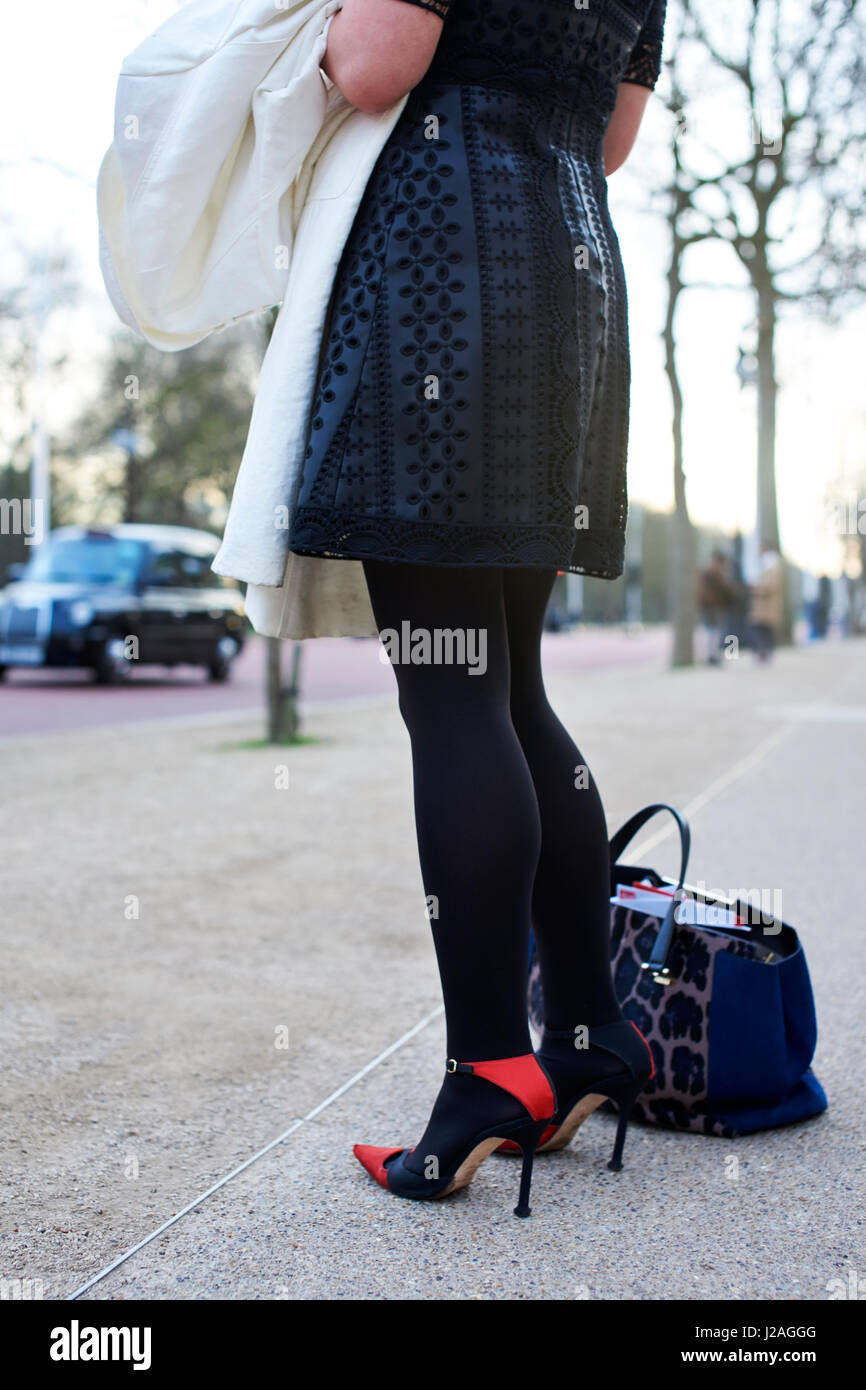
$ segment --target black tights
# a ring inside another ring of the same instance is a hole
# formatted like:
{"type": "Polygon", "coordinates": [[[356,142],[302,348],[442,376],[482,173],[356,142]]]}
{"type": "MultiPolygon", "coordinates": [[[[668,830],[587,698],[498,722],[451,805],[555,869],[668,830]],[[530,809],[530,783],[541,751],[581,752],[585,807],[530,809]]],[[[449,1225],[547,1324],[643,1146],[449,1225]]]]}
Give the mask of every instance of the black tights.
{"type": "Polygon", "coordinates": [[[607,827],[599,794],[581,754],[548,702],[541,673],[540,642],[554,569],[447,567],[378,561],[363,561],[379,637],[389,629],[411,650],[409,635],[422,628],[433,645],[436,628],[465,636],[466,653],[451,649],[455,664],[436,659],[405,665],[404,648],[391,646],[401,712],[411,738],[417,839],[446,1012],[448,1055],[466,1061],[511,1057],[531,1051],[526,1002],[528,935],[531,921],[537,942],[549,1028],[593,1027],[622,1017],[611,982],[609,955],[609,879],[607,827]]]}

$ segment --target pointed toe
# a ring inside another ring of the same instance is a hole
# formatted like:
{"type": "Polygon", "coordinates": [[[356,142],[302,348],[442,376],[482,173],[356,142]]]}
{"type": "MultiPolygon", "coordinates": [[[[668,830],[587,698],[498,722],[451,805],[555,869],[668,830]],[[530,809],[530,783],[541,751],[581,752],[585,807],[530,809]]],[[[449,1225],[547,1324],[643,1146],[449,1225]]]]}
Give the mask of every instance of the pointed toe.
{"type": "Polygon", "coordinates": [[[353,1153],[369,1174],[384,1188],[388,1189],[388,1182],[386,1164],[389,1159],[403,1152],[401,1147],[393,1148],[356,1144],[353,1147],[353,1153]]]}

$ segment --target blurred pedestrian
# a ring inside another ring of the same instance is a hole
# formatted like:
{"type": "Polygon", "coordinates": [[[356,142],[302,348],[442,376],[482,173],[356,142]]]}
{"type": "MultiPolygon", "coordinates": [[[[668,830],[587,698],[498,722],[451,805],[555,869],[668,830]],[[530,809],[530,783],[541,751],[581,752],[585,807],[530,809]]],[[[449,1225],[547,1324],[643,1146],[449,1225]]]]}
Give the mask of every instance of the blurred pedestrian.
{"type": "Polygon", "coordinates": [[[707,663],[713,665],[719,664],[734,605],[735,597],[728,557],[722,549],[714,549],[706,567],[699,573],[697,598],[700,620],[707,632],[707,663]]]}
{"type": "Polygon", "coordinates": [[[751,589],[750,619],[752,628],[754,650],[759,661],[768,662],[774,652],[778,633],[783,619],[783,570],[781,557],[772,545],[763,542],[760,552],[758,579],[751,589]]]}
{"type": "Polygon", "coordinates": [[[830,578],[826,575],[822,575],[818,582],[818,592],[815,604],[813,627],[813,636],[822,639],[827,637],[833,596],[833,587],[830,578]]]}
{"type": "Polygon", "coordinates": [[[747,646],[749,638],[748,627],[748,616],[750,604],[750,590],[744,576],[744,539],[740,531],[735,531],[732,541],[731,568],[731,584],[733,596],[728,629],[738,645],[747,646]]]}

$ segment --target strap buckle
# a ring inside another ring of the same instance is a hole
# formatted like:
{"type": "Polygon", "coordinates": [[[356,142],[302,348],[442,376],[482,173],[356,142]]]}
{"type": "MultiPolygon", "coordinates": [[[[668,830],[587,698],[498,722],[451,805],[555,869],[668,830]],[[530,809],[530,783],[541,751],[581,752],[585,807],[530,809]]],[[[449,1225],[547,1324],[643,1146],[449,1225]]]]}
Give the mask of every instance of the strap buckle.
{"type": "Polygon", "coordinates": [[[458,1068],[458,1064],[457,1060],[453,1058],[449,1058],[446,1062],[446,1073],[456,1073],[458,1068]]]}

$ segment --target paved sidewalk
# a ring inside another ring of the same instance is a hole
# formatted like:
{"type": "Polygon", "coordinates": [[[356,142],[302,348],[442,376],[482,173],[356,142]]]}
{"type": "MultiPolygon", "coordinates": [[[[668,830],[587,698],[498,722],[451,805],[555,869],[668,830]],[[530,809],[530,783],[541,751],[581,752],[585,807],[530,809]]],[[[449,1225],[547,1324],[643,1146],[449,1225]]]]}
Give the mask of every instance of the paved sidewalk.
{"type": "MultiPolygon", "coordinates": [[[[86,670],[58,668],[20,668],[7,672],[0,688],[0,746],[23,735],[141,723],[184,718],[188,723],[262,719],[266,678],[266,642],[257,636],[248,640],[228,683],[211,683],[204,668],[186,665],[175,668],[152,666],[134,670],[129,680],[113,686],[95,686],[86,670]]],[[[391,693],[394,676],[379,659],[381,648],[376,636],[351,640],[323,638],[304,644],[300,686],[310,704],[391,693]]],[[[638,665],[663,657],[670,644],[669,632],[660,624],[633,631],[619,626],[585,628],[579,635],[546,633],[542,639],[547,669],[579,670],[638,665]]],[[[289,655],[283,652],[284,677],[289,675],[289,655]]]]}
{"type": "MultiPolygon", "coordinates": [[[[4,1081],[3,1208],[0,1279],[42,1281],[46,1298],[64,1298],[286,1130],[288,1136],[95,1285],[83,1298],[827,1299],[830,1280],[866,1275],[862,1232],[863,1136],[860,1048],[866,954],[860,898],[866,817],[866,642],[785,651],[766,670],[745,657],[723,669],[668,673],[658,661],[635,669],[550,673],[548,692],[599,778],[612,828],[649,799],[670,800],[688,812],[693,830],[692,882],[782,885],[784,914],[801,931],[815,984],[820,1033],[815,1069],[830,1094],[830,1112],[803,1125],[730,1141],[631,1127],[623,1173],[606,1171],[613,1120],[594,1114],[570,1150],[537,1160],[531,1221],[512,1217],[518,1171],[507,1159],[488,1159],[466,1193],[437,1204],[399,1202],[373,1184],[351,1155],[352,1142],[415,1142],[440,1081],[445,1042],[412,823],[409,743],[392,697],[360,707],[310,709],[305,730],[320,740],[288,751],[238,747],[259,725],[115,728],[28,739],[1,749],[8,815],[3,830],[4,1081]],[[739,1180],[728,1177],[730,1154],[739,1158],[739,1180]]],[[[660,821],[641,839],[660,870],[674,870],[674,841],[660,821]]]]}

